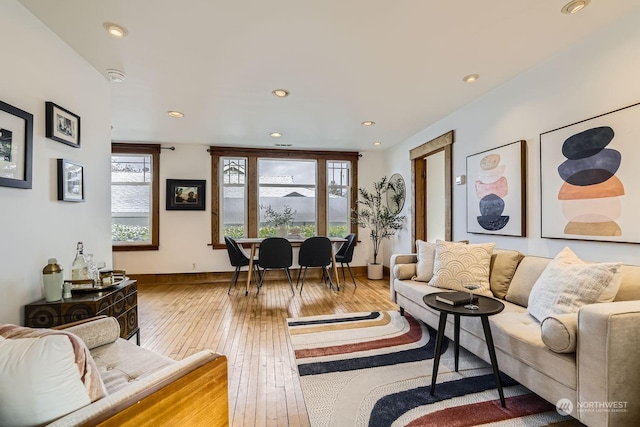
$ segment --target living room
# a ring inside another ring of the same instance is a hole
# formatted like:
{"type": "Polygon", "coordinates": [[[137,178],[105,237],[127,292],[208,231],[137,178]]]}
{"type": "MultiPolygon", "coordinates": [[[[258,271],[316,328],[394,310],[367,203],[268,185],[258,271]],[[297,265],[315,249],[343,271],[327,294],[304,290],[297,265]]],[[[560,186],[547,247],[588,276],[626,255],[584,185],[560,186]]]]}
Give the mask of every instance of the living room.
{"type": "MultiPolygon", "coordinates": [[[[228,273],[232,270],[225,250],[210,248],[210,215],[207,211],[178,213],[161,210],[161,250],[151,252],[113,252],[111,243],[110,174],[112,97],[117,88],[19,2],[14,0],[3,3],[0,29],[5,49],[1,83],[2,101],[32,114],[34,118],[32,188],[28,189],[0,187],[3,208],[0,219],[5,225],[2,240],[0,322],[22,324],[24,305],[42,298],[42,268],[49,258],[56,257],[66,271],[70,270],[76,242],[81,241],[97,260],[132,274],[178,274],[196,271],[228,273]],[[82,149],[69,147],[45,137],[45,101],[52,101],[82,116],[82,149]],[[57,177],[56,162],[57,158],[69,158],[85,165],[86,183],[85,203],[64,203],[57,200],[57,177]]],[[[385,175],[400,174],[411,183],[410,150],[451,130],[455,131],[452,170],[454,176],[466,175],[466,157],[519,140],[527,141],[526,237],[491,236],[467,232],[467,185],[453,185],[453,240],[468,240],[473,243],[496,242],[496,247],[514,249],[526,254],[553,257],[567,245],[584,260],[613,261],[636,265],[640,263],[635,245],[627,243],[542,238],[541,211],[540,134],[638,103],[640,99],[637,71],[640,67],[640,28],[640,8],[631,1],[620,1],[607,9],[608,20],[598,24],[568,45],[562,39],[572,31],[556,34],[560,47],[538,63],[530,63],[521,72],[478,97],[471,96],[465,105],[425,124],[418,132],[391,147],[364,151],[358,163],[358,185],[364,187],[385,175]]],[[[206,180],[211,185],[211,159],[206,151],[210,144],[181,143],[174,152],[162,152],[160,179],[183,178],[206,180]]],[[[388,267],[391,254],[411,252],[413,241],[411,227],[406,226],[389,241],[383,249],[383,263],[388,267]]],[[[363,233],[354,256],[353,266],[365,267],[372,248],[363,233]]],[[[601,2],[595,0],[577,16],[559,15],[560,4],[552,8],[559,16],[552,19],[592,19],[590,14],[598,12],[601,2]]],[[[481,64],[479,83],[490,78],[490,68],[500,64],[481,64]]],[[[405,211],[410,217],[411,207],[406,205],[405,211]]]]}

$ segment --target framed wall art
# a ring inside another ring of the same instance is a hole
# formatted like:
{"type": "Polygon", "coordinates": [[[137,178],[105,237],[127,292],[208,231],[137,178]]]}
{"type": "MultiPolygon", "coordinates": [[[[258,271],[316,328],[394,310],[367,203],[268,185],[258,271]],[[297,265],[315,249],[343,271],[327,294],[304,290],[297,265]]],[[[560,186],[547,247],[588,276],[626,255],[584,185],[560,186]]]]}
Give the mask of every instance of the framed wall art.
{"type": "Polygon", "coordinates": [[[205,210],[206,184],[206,180],[190,180],[166,179],[166,210],[205,210]]]}
{"type": "Polygon", "coordinates": [[[33,122],[33,115],[1,101],[0,102],[0,186],[28,189],[32,188],[33,122]]]}
{"type": "Polygon", "coordinates": [[[501,235],[522,237],[526,236],[526,141],[522,140],[471,155],[466,158],[467,186],[467,232],[471,233],[501,235]]]}
{"type": "Polygon", "coordinates": [[[57,159],[58,183],[58,200],[69,202],[82,202],[85,200],[84,181],[84,167],[80,164],[64,159],[57,159]]]}
{"type": "Polygon", "coordinates": [[[52,102],[46,102],[46,137],[76,148],[80,148],[80,117],[77,115],[59,106],[52,102]]]}
{"type": "Polygon", "coordinates": [[[640,229],[637,225],[637,214],[640,209],[640,172],[635,167],[640,154],[640,103],[633,105],[540,134],[541,222],[541,237],[614,242],[640,243],[640,229]]]}

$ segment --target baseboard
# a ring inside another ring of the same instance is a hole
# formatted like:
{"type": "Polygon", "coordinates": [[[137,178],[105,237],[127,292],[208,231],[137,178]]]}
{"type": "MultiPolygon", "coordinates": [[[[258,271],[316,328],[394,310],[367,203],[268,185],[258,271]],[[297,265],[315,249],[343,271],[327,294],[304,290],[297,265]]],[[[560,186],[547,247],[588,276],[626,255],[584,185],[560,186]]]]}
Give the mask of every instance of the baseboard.
{"type": "MultiPolygon", "coordinates": [[[[221,284],[228,285],[233,275],[232,271],[228,272],[205,272],[183,273],[153,274],[129,274],[126,276],[138,281],[138,284],[149,285],[184,284],[221,284]]],[[[283,270],[269,270],[265,280],[286,280],[286,276],[283,270]]],[[[352,266],[351,269],[355,277],[362,276],[367,277],[367,266],[352,266]]],[[[316,268],[308,269],[307,278],[319,278],[321,274],[320,270],[316,268]]],[[[246,282],[247,274],[246,270],[242,270],[238,278],[238,283],[246,282]]],[[[294,283],[297,277],[299,269],[295,268],[290,270],[291,277],[294,283]]],[[[338,271],[340,281],[343,281],[341,270],[339,266],[338,271]]],[[[349,271],[345,268],[346,279],[350,280],[349,271]]],[[[385,271],[388,275],[388,269],[386,266],[385,271]]]]}

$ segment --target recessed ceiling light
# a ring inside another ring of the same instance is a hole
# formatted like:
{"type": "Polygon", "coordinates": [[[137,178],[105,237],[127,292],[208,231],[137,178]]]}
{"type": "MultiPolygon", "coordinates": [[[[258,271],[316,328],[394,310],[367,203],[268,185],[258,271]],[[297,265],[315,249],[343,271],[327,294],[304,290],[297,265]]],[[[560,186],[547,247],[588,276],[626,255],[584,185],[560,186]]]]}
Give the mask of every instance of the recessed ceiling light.
{"type": "Polygon", "coordinates": [[[270,136],[275,138],[283,136],[282,135],[282,134],[278,132],[272,132],[270,135],[270,136]]]}
{"type": "Polygon", "coordinates": [[[289,92],[287,90],[283,89],[277,89],[272,91],[272,94],[277,97],[281,97],[281,98],[289,96],[289,92]]]}
{"type": "Polygon", "coordinates": [[[363,126],[367,126],[366,127],[375,125],[375,122],[373,121],[364,121],[360,124],[363,126]]]}
{"type": "Polygon", "coordinates": [[[125,37],[128,33],[127,29],[117,24],[109,22],[104,22],[103,26],[108,33],[112,36],[116,38],[121,38],[125,37]]]}
{"type": "Polygon", "coordinates": [[[121,83],[125,80],[126,76],[125,73],[119,70],[113,69],[107,69],[106,72],[109,79],[112,83],[121,83]]]}
{"type": "Polygon", "coordinates": [[[477,74],[471,74],[464,76],[462,80],[466,83],[470,83],[475,82],[478,78],[479,80],[479,75],[477,74]]]}
{"type": "Polygon", "coordinates": [[[378,141],[374,142],[373,143],[374,146],[378,146],[382,145],[382,142],[378,141]]]}
{"type": "Polygon", "coordinates": [[[587,6],[588,6],[591,0],[573,0],[568,3],[562,7],[561,12],[564,14],[573,14],[578,12],[587,6]]]}
{"type": "Polygon", "coordinates": [[[178,111],[170,110],[169,112],[168,110],[168,115],[174,118],[180,118],[184,117],[184,115],[183,113],[178,111]]]}

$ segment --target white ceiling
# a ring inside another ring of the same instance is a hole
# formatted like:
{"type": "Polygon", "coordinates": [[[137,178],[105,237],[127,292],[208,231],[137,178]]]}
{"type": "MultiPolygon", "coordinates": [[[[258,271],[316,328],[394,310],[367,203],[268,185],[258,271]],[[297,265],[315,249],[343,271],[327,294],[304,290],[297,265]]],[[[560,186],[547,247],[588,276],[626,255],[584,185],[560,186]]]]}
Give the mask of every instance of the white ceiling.
{"type": "Polygon", "coordinates": [[[272,147],[274,143],[292,144],[294,149],[383,150],[399,143],[443,117],[587,35],[607,25],[638,7],[638,0],[593,0],[588,8],[572,16],[559,13],[566,0],[220,0],[18,0],[106,77],[106,69],[115,68],[127,73],[124,83],[112,84],[112,140],[272,147]],[[108,35],[102,25],[109,20],[128,28],[128,37],[119,40],[108,35]],[[462,76],[477,72],[482,77],[473,84],[462,83],[462,76]],[[288,98],[278,99],[270,92],[281,87],[292,92],[288,98]],[[186,116],[177,120],[166,115],[168,110],[181,110],[186,116]],[[377,125],[367,128],[359,125],[364,120],[374,120],[377,125]],[[284,135],[276,140],[268,135],[275,130],[284,135]],[[379,148],[372,145],[374,140],[383,142],[379,148]]]}

